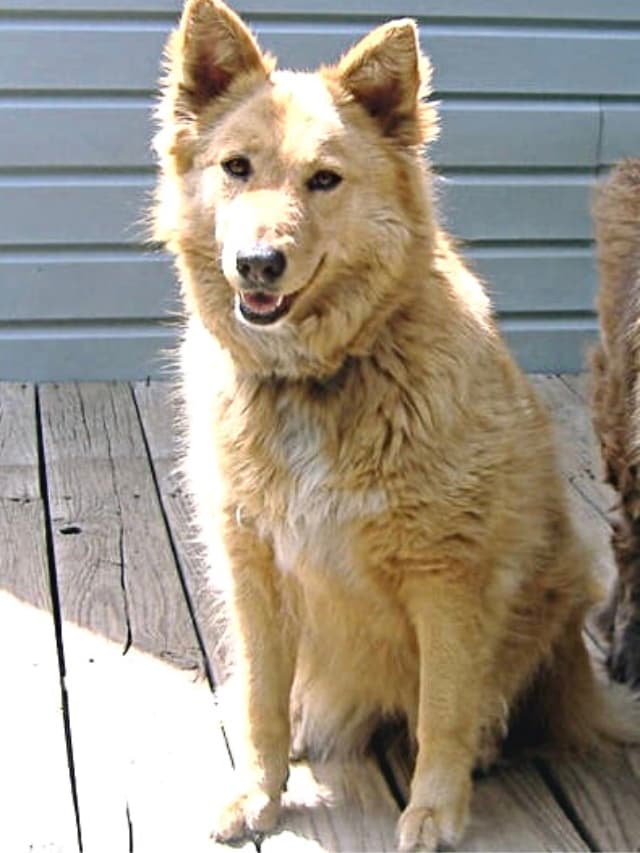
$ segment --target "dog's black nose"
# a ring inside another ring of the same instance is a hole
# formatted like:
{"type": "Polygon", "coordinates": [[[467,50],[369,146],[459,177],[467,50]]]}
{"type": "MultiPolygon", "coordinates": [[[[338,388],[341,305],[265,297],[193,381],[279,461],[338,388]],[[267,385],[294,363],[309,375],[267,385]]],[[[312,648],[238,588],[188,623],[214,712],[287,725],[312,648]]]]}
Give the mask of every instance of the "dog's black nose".
{"type": "Polygon", "coordinates": [[[236,258],[236,267],[238,272],[247,283],[251,285],[263,287],[273,284],[283,273],[286,267],[286,258],[283,252],[265,243],[257,243],[238,251],[236,258]]]}

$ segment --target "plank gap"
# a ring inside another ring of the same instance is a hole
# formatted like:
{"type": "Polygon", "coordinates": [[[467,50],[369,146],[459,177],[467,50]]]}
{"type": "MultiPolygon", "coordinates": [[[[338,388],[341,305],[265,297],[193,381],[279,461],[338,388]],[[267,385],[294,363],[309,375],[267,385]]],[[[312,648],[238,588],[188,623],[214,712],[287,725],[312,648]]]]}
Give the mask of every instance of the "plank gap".
{"type": "Polygon", "coordinates": [[[57,578],[47,477],[46,460],[39,389],[36,384],[34,391],[39,483],[44,514],[44,529],[49,579],[49,590],[51,601],[56,643],[56,652],[58,663],[60,694],[69,779],[75,819],[77,840],[80,853],[83,853],[83,844],[72,736],[69,699],[66,683],[66,668],[63,639],[61,606],[57,578]]]}
{"type": "MultiPolygon", "coordinates": [[[[206,647],[199,623],[196,617],[195,607],[189,586],[186,579],[183,564],[166,508],[163,491],[160,486],[156,465],[151,449],[147,433],[137,397],[133,386],[129,384],[129,389],[138,421],[154,487],[158,497],[158,502],[163,523],[165,527],[170,547],[175,563],[181,587],[202,658],[205,676],[211,690],[215,694],[216,684],[212,667],[206,651],[206,647]]],[[[229,750],[229,745],[225,734],[225,742],[229,750]]],[[[230,751],[229,756],[233,763],[230,751]]],[[[147,387],[151,384],[147,381],[147,387]]]]}
{"type": "Polygon", "coordinates": [[[596,853],[600,849],[595,840],[566,793],[562,785],[549,764],[543,759],[536,759],[534,764],[558,806],[566,816],[583,842],[592,853],[596,853]]]}

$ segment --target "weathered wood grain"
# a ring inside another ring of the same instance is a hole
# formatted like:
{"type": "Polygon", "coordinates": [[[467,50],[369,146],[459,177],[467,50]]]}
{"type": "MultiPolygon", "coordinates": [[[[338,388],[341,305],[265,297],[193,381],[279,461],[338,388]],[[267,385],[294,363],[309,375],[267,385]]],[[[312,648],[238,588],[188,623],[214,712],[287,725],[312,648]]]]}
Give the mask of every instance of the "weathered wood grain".
{"type": "Polygon", "coordinates": [[[76,822],[66,753],[60,679],[50,590],[43,502],[40,492],[35,399],[33,386],[2,384],[0,388],[0,619],[0,680],[2,684],[0,800],[3,809],[0,824],[0,851],[78,851],[76,822]]]}
{"type": "Polygon", "coordinates": [[[605,509],[612,501],[609,490],[598,480],[592,454],[592,440],[588,419],[583,407],[558,376],[540,376],[530,377],[535,388],[547,406],[555,427],[559,463],[567,482],[567,493],[573,518],[580,535],[591,551],[594,563],[594,570],[604,590],[609,586],[615,574],[614,562],[609,543],[610,530],[605,509]]]}
{"type": "Polygon", "coordinates": [[[285,807],[279,831],[261,844],[265,853],[305,853],[322,850],[350,853],[354,851],[396,851],[395,827],[399,811],[374,760],[369,759],[358,761],[333,761],[309,764],[293,764],[284,803],[285,807]]]}
{"type": "Polygon", "coordinates": [[[549,375],[534,378],[534,385],[551,412],[561,441],[561,460],[570,481],[582,495],[606,516],[614,505],[616,499],[613,490],[603,482],[597,444],[591,424],[590,412],[581,400],[576,397],[561,378],[549,375]]]}
{"type": "Polygon", "coordinates": [[[210,693],[204,681],[193,681],[202,663],[163,518],[131,390],[126,384],[44,386],[41,391],[41,408],[56,565],[60,595],[80,817],[85,849],[118,853],[130,850],[208,849],[216,795],[228,786],[230,764],[210,693]]]}
{"type": "Polygon", "coordinates": [[[140,382],[133,385],[135,397],[148,445],[161,499],[169,524],[177,556],[205,649],[210,669],[218,683],[222,680],[225,663],[225,654],[220,631],[216,632],[215,604],[206,576],[206,560],[199,545],[189,498],[179,467],[178,445],[179,441],[178,418],[179,401],[173,386],[167,382],[140,382]]]}
{"type": "MultiPolygon", "coordinates": [[[[531,851],[558,850],[575,851],[588,849],[567,817],[560,808],[537,770],[529,763],[495,771],[485,777],[475,780],[472,797],[470,824],[459,849],[467,851],[531,851]]],[[[408,794],[413,763],[399,740],[389,748],[388,760],[399,788],[406,800],[408,794]]]]}

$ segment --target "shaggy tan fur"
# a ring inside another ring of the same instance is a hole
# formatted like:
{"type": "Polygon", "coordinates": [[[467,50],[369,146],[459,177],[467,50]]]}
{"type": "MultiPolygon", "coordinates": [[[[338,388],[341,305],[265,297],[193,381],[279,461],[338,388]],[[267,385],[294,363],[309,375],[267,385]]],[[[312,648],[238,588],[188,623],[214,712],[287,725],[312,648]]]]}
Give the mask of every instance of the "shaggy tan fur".
{"type": "Polygon", "coordinates": [[[601,327],[601,345],[594,355],[592,363],[594,382],[593,393],[594,425],[600,440],[608,480],[620,495],[619,519],[614,526],[612,541],[619,571],[618,578],[609,602],[601,617],[601,623],[612,642],[608,663],[615,678],[640,687],[640,385],[637,380],[640,373],[640,159],[621,162],[607,181],[599,188],[594,209],[600,277],[598,304],[601,327]]]}
{"type": "Polygon", "coordinates": [[[181,355],[187,423],[186,467],[215,585],[223,589],[237,675],[239,736],[234,746],[241,789],[221,811],[216,837],[227,840],[273,827],[286,779],[290,746],[318,754],[362,747],[381,718],[405,716],[418,749],[410,800],[397,829],[402,850],[458,841],[466,823],[473,765],[490,763],[522,711],[541,737],[572,747],[590,746],[615,726],[594,679],[580,634],[590,590],[589,565],[569,519],[547,414],[505,349],[483,288],[463,264],[437,223],[422,145],[436,133],[434,109],[423,101],[430,75],[412,21],[395,21],[376,29],[334,65],[312,74],[276,71],[241,20],[218,0],[190,0],[168,47],[168,70],[158,143],[162,168],[157,201],[157,234],[176,255],[188,321],[181,355]]]}

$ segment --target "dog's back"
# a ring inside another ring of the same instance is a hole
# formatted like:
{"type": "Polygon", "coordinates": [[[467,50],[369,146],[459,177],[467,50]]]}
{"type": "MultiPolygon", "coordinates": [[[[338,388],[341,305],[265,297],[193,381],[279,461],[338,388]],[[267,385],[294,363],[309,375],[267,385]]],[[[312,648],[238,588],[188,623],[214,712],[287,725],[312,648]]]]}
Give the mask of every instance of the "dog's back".
{"type": "Polygon", "coordinates": [[[600,280],[598,303],[602,342],[594,354],[592,364],[594,384],[593,393],[594,426],[600,440],[607,479],[620,494],[622,518],[614,530],[613,543],[619,570],[618,584],[602,622],[613,642],[610,662],[615,677],[633,682],[640,681],[640,318],[640,159],[628,159],[619,164],[597,193],[594,212],[600,280]]]}

